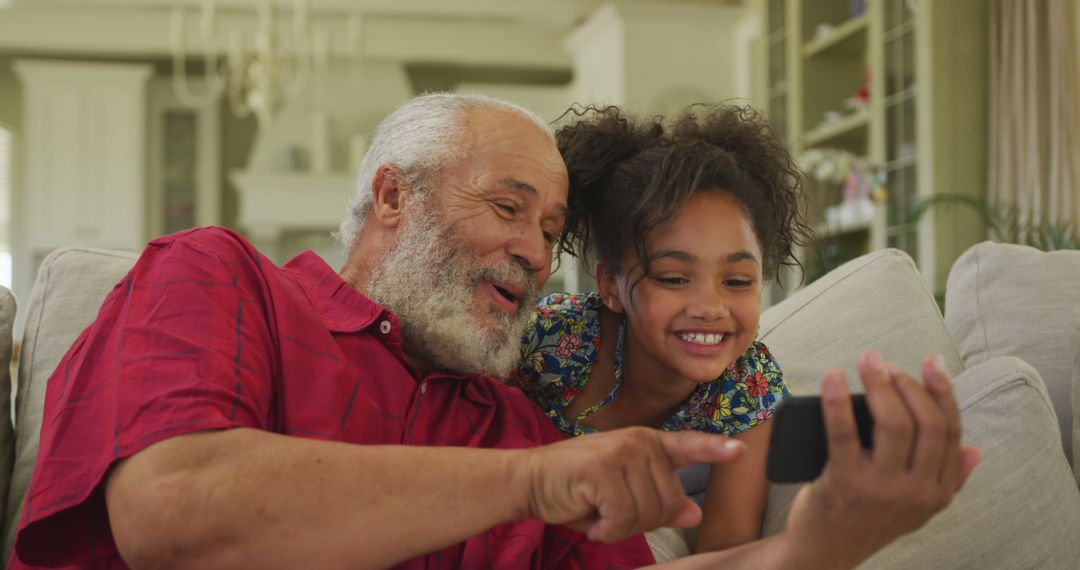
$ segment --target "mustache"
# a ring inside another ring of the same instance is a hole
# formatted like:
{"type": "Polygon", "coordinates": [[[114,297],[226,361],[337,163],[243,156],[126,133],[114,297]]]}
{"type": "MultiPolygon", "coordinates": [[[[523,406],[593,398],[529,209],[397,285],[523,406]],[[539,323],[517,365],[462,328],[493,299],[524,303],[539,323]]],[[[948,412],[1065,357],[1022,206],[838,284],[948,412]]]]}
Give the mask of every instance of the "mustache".
{"type": "Polygon", "coordinates": [[[531,310],[539,296],[539,288],[536,283],[537,272],[515,264],[493,264],[474,268],[469,273],[470,284],[475,287],[482,281],[510,284],[524,292],[519,302],[518,313],[531,310]]]}

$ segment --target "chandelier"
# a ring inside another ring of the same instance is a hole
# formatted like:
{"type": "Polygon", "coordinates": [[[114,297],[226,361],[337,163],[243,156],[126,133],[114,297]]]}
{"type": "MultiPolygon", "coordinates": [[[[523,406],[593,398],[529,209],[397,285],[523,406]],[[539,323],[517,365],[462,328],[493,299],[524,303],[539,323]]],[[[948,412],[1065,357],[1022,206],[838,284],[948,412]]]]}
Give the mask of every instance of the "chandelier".
{"type": "MultiPolygon", "coordinates": [[[[272,0],[263,0],[258,6],[254,31],[235,24],[220,35],[216,0],[202,0],[197,29],[202,46],[205,88],[199,95],[192,90],[187,77],[188,15],[183,7],[174,8],[170,22],[170,38],[173,88],[178,98],[185,104],[195,106],[207,103],[226,95],[232,112],[238,117],[255,116],[261,129],[271,125],[274,116],[286,101],[305,91],[313,73],[325,72],[329,58],[329,34],[324,28],[313,32],[309,21],[307,0],[293,0],[289,21],[279,23],[276,3],[272,0]],[[224,43],[227,47],[223,58],[220,48],[224,43]],[[281,33],[283,27],[290,31],[286,34],[281,33]]],[[[353,48],[359,44],[359,17],[354,13],[348,19],[348,45],[353,48]]]]}

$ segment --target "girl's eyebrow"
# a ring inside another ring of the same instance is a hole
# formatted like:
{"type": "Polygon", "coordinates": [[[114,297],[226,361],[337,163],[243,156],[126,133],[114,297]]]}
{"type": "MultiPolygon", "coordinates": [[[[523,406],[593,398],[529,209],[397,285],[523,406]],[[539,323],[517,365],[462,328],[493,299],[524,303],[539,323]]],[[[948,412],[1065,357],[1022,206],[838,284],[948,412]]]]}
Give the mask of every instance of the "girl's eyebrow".
{"type": "MultiPolygon", "coordinates": [[[[664,258],[670,258],[689,263],[695,263],[699,261],[697,257],[687,252],[680,250],[662,250],[654,255],[651,259],[656,260],[664,258]]],[[[747,260],[759,265],[759,260],[750,252],[745,250],[741,250],[730,254],[725,259],[726,262],[731,263],[747,260]]]]}
{"type": "Polygon", "coordinates": [[[652,259],[656,260],[664,258],[670,258],[689,263],[695,263],[699,260],[697,257],[687,252],[680,250],[663,250],[653,255],[652,259]]]}
{"type": "Polygon", "coordinates": [[[758,259],[751,253],[749,251],[741,250],[728,255],[726,261],[730,263],[734,263],[740,261],[747,260],[751,261],[756,264],[760,264],[759,263],[758,259]]]}

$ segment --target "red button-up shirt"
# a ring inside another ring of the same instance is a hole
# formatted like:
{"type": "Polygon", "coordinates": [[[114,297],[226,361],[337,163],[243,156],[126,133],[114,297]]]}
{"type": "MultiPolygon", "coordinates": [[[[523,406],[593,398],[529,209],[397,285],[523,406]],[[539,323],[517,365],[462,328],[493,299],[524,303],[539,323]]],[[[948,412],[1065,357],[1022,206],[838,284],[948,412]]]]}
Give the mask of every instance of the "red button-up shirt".
{"type": "MultiPolygon", "coordinates": [[[[417,381],[404,357],[396,317],[355,290],[314,253],[304,252],[279,269],[240,237],[228,230],[213,228],[187,231],[151,241],[133,269],[108,295],[96,320],[82,333],[52,375],[47,386],[39,453],[17,539],[15,569],[44,564],[84,568],[125,568],[111,535],[101,482],[110,465],[156,442],[194,431],[248,427],[289,435],[359,444],[446,445],[491,448],[522,448],[558,441],[561,434],[522,393],[492,378],[433,373],[417,381]]],[[[620,568],[653,562],[642,536],[616,545],[595,544],[577,532],[531,519],[501,525],[453,547],[403,563],[400,568],[620,568]]]]}

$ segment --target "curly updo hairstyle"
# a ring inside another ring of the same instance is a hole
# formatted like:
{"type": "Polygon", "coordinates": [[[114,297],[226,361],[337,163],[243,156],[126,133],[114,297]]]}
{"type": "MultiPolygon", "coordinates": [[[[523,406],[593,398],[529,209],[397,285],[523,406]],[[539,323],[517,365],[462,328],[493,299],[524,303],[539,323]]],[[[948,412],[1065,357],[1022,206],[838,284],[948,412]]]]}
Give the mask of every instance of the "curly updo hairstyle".
{"type": "Polygon", "coordinates": [[[781,266],[801,266],[794,254],[795,246],[808,244],[813,233],[806,223],[801,174],[784,144],[760,114],[749,107],[695,105],[669,123],[658,117],[637,120],[613,106],[574,108],[567,112],[578,119],[556,131],[556,142],[568,168],[570,193],[567,225],[558,245],[572,255],[590,254],[617,273],[627,247],[633,247],[643,268],[642,279],[649,274],[650,264],[645,249],[646,238],[654,228],[670,219],[698,191],[724,191],[738,200],[746,210],[763,253],[762,268],[765,280],[775,279],[781,266]]]}

